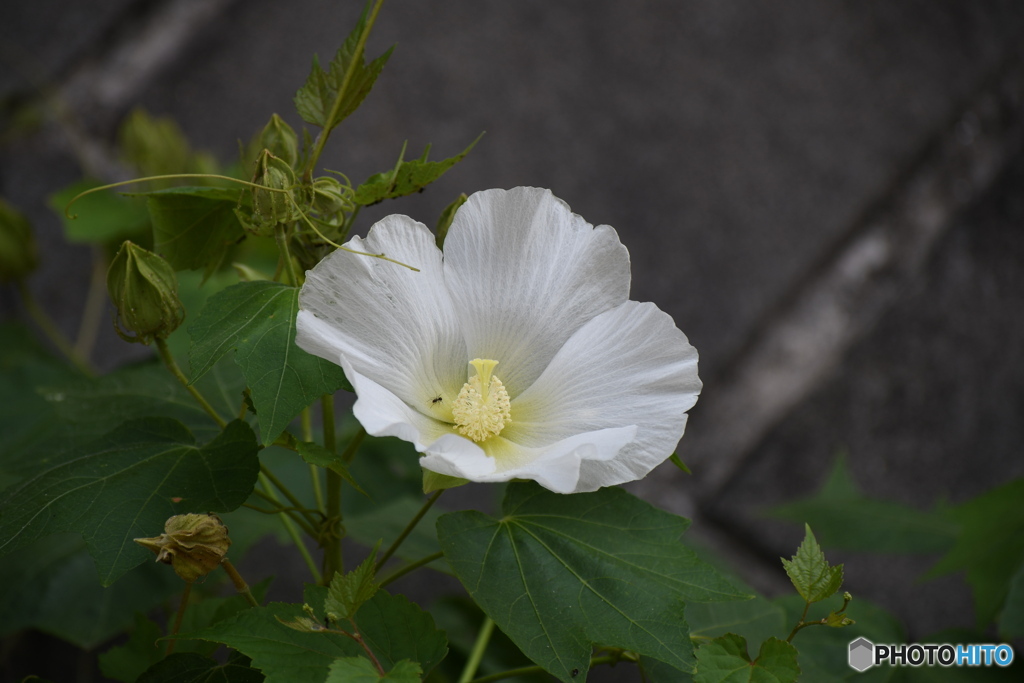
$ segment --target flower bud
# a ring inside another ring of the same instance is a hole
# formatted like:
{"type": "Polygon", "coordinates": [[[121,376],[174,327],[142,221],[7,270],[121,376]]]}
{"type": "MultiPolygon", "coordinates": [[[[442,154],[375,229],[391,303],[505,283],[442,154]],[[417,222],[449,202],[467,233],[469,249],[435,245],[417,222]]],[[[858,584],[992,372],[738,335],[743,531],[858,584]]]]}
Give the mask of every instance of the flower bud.
{"type": "Polygon", "coordinates": [[[179,326],[184,318],[184,309],[177,295],[177,280],[172,267],[161,257],[126,240],[113,260],[107,274],[108,291],[118,311],[115,329],[125,341],[149,344],[156,338],[165,338],[179,326]]]}
{"type": "Polygon", "coordinates": [[[38,254],[31,230],[31,225],[27,218],[0,198],[0,282],[23,279],[38,266],[38,254]]]}
{"type": "Polygon", "coordinates": [[[337,214],[353,207],[351,200],[346,196],[345,187],[335,178],[324,176],[315,179],[311,187],[312,195],[312,205],[315,211],[322,216],[327,217],[337,214]]]}
{"type": "Polygon", "coordinates": [[[280,223],[286,223],[297,219],[299,215],[295,205],[293,190],[295,179],[293,170],[286,162],[264,149],[257,158],[256,169],[252,182],[268,189],[252,188],[253,210],[251,220],[242,222],[244,226],[253,233],[262,236],[272,235],[275,227],[280,223]]]}
{"type": "Polygon", "coordinates": [[[296,133],[291,126],[275,113],[260,134],[259,143],[261,149],[265,149],[283,161],[290,167],[294,167],[298,159],[298,142],[296,133]]]}
{"type": "Polygon", "coordinates": [[[157,556],[156,561],[171,565],[177,575],[186,582],[191,582],[208,574],[219,566],[224,558],[231,544],[227,528],[217,516],[212,514],[185,514],[173,516],[166,521],[164,533],[158,537],[133,539],[135,542],[153,551],[157,556]]]}

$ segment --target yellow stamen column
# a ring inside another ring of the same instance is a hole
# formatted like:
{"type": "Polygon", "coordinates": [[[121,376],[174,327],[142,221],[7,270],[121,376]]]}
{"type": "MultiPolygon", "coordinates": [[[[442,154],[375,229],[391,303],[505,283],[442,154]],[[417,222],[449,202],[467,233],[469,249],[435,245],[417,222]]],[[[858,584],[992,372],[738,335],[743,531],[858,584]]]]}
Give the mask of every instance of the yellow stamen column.
{"type": "Polygon", "coordinates": [[[481,442],[500,433],[506,424],[511,423],[510,408],[510,398],[501,381],[492,374],[498,361],[478,358],[469,362],[476,371],[476,375],[470,378],[464,385],[452,407],[452,414],[459,432],[477,442],[481,442]]]}

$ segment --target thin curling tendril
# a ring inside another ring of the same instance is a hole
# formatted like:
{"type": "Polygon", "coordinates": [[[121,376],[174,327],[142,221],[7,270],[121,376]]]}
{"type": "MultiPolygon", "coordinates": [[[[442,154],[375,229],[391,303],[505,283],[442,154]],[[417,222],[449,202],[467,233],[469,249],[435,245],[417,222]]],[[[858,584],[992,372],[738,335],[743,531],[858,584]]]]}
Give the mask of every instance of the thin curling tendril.
{"type": "Polygon", "coordinates": [[[295,200],[291,193],[293,188],[272,188],[248,181],[216,174],[193,174],[174,174],[151,176],[113,183],[89,189],[78,194],[69,201],[64,210],[65,217],[74,220],[79,216],[70,213],[71,206],[83,197],[100,191],[143,182],[171,179],[202,178],[224,180],[265,191],[285,193],[308,225],[327,243],[337,248],[354,254],[367,256],[391,262],[416,272],[421,271],[417,268],[388,257],[384,253],[376,254],[357,251],[337,244],[324,236],[315,226],[295,200]]]}

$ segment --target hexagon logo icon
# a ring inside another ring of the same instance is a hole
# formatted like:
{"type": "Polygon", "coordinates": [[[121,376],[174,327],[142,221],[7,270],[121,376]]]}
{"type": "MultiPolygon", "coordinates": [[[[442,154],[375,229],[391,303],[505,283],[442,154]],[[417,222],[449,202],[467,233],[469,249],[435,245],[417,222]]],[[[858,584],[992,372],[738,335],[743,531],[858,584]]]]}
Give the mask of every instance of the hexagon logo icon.
{"type": "Polygon", "coordinates": [[[849,643],[849,647],[848,660],[849,666],[859,672],[862,672],[873,666],[873,656],[874,644],[865,638],[860,637],[849,643]]]}

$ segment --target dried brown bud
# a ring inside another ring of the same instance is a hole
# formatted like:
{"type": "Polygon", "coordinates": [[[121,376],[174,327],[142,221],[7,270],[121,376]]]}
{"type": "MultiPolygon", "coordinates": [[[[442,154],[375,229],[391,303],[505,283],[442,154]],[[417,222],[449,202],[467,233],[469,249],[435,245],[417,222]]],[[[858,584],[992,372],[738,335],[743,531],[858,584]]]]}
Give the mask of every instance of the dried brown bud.
{"type": "Polygon", "coordinates": [[[173,516],[166,521],[164,533],[158,537],[133,539],[135,542],[153,551],[157,556],[157,561],[171,565],[177,575],[187,582],[192,582],[216,569],[224,558],[231,543],[227,528],[217,516],[212,514],[185,514],[173,516]]]}

